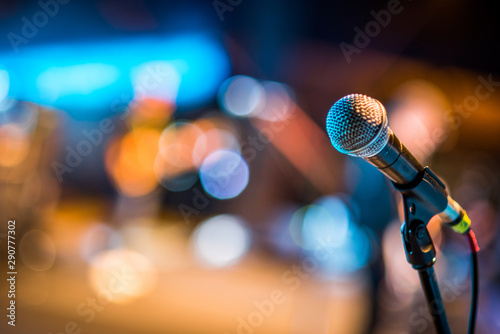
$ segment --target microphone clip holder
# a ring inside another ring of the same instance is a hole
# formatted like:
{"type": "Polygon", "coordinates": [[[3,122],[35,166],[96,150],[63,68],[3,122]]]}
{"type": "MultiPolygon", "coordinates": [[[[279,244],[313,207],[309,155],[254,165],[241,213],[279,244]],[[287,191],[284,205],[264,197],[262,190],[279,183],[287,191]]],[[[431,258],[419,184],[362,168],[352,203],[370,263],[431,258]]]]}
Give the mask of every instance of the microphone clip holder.
{"type": "Polygon", "coordinates": [[[451,334],[448,324],[444,307],[433,266],[436,260],[436,251],[431,237],[427,228],[427,225],[432,217],[441,212],[446,208],[448,194],[444,183],[426,166],[411,183],[403,185],[392,182],[395,189],[402,193],[404,208],[404,214],[405,220],[401,227],[401,232],[405,251],[407,259],[414,269],[418,271],[420,279],[434,323],[438,333],[451,334]]]}

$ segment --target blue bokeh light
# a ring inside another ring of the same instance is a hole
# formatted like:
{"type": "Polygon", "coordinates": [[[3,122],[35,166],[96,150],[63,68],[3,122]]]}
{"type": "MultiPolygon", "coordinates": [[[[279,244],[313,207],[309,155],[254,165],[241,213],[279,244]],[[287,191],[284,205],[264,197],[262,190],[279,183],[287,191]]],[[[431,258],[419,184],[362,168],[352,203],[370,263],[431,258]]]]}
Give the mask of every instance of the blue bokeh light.
{"type": "Polygon", "coordinates": [[[247,116],[259,112],[263,105],[265,100],[265,94],[261,84],[253,78],[242,75],[237,75],[226,80],[220,87],[218,95],[219,103],[225,112],[232,115],[239,116],[247,116]]]}
{"type": "Polygon", "coordinates": [[[334,196],[326,196],[319,199],[312,204],[301,209],[302,223],[301,246],[304,248],[305,254],[314,255],[320,251],[328,255],[321,259],[317,259],[319,267],[318,276],[325,278],[341,278],[342,276],[351,274],[363,268],[369,263],[371,256],[371,241],[366,231],[355,223],[352,215],[348,207],[342,199],[334,196]]]}
{"type": "Polygon", "coordinates": [[[311,250],[318,246],[320,240],[325,244],[336,246],[341,245],[345,242],[351,218],[347,206],[338,198],[329,196],[321,198],[312,205],[308,207],[303,218],[302,233],[304,240],[304,248],[311,250]]]}
{"type": "Polygon", "coordinates": [[[238,196],[247,186],[249,179],[249,169],[247,164],[239,152],[225,149],[220,149],[207,156],[203,162],[200,169],[200,180],[206,192],[213,197],[220,199],[229,199],[238,196]]]}

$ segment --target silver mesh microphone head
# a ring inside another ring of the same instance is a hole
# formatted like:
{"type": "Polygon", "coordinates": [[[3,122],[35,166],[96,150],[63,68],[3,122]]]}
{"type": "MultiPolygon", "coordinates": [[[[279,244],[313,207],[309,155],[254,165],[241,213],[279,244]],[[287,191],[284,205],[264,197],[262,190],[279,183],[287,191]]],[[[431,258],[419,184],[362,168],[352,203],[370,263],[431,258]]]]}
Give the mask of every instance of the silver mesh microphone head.
{"type": "Polygon", "coordinates": [[[326,128],[333,146],[342,153],[359,157],[370,157],[375,155],[381,151],[388,141],[389,137],[389,131],[388,122],[385,109],[379,101],[362,94],[352,94],[344,97],[336,102],[329,111],[326,122],[326,128]]]}

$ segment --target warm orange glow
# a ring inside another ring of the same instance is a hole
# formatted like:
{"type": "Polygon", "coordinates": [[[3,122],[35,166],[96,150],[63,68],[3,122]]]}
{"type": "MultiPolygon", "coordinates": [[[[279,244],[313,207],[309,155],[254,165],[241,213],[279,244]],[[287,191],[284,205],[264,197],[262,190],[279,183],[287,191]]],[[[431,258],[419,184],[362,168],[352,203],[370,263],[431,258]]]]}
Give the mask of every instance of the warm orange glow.
{"type": "Polygon", "coordinates": [[[13,124],[8,124],[0,127],[0,166],[7,167],[12,167],[17,165],[23,161],[28,154],[29,150],[29,139],[25,132],[19,127],[13,124]]]}
{"type": "Polygon", "coordinates": [[[157,274],[156,270],[149,259],[139,253],[125,249],[116,249],[109,251],[105,251],[96,256],[91,264],[90,277],[91,283],[95,291],[110,302],[119,303],[127,302],[133,299],[147,294],[153,289],[157,281],[157,274]]]}
{"type": "Polygon", "coordinates": [[[172,178],[198,169],[206,156],[217,149],[228,148],[239,150],[239,142],[233,134],[235,131],[231,123],[220,117],[211,117],[202,119],[192,122],[177,122],[172,124],[163,131],[160,138],[159,145],[160,150],[155,162],[155,172],[159,180],[168,178],[172,178]]]}
{"type": "Polygon", "coordinates": [[[145,195],[155,189],[157,185],[156,178],[154,172],[154,164],[156,156],[158,152],[158,143],[160,136],[159,130],[144,128],[139,128],[114,141],[109,147],[106,154],[106,166],[108,173],[112,176],[113,180],[120,191],[124,194],[131,197],[136,197],[145,195]]]}
{"type": "Polygon", "coordinates": [[[175,110],[175,105],[172,103],[151,98],[145,98],[138,101],[131,106],[130,113],[130,120],[133,126],[142,125],[163,126],[167,124],[175,110]]]}
{"type": "Polygon", "coordinates": [[[203,131],[203,135],[198,138],[195,144],[193,155],[193,163],[198,167],[201,165],[206,156],[219,149],[227,148],[239,150],[239,144],[237,140],[234,136],[235,130],[233,126],[227,120],[220,118],[206,118],[193,122],[203,131]]]}
{"type": "Polygon", "coordinates": [[[197,140],[203,133],[201,129],[192,123],[182,122],[177,122],[166,128],[161,135],[159,142],[160,150],[155,163],[155,169],[156,173],[159,178],[172,177],[194,169],[193,159],[192,157],[194,148],[197,140]]]}

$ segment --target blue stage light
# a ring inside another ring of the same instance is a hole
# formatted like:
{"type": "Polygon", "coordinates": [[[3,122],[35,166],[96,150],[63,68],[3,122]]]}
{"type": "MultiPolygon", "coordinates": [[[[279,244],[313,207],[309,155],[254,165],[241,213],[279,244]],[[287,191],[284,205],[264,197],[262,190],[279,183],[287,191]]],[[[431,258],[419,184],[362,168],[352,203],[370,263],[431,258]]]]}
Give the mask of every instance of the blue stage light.
{"type": "MultiPolygon", "coordinates": [[[[215,98],[217,90],[221,83],[229,74],[230,68],[229,59],[223,46],[212,37],[206,34],[191,34],[180,34],[167,37],[147,37],[118,40],[28,46],[17,55],[7,52],[0,53],[0,61],[15,79],[11,83],[11,98],[25,100],[64,110],[76,118],[85,119],[104,117],[122,111],[134,98],[133,73],[146,64],[169,64],[179,76],[175,78],[177,87],[175,101],[179,111],[200,107],[215,98]]],[[[153,65],[151,74],[154,80],[170,80],[169,74],[162,73],[161,68],[156,73],[153,65]]]]}

